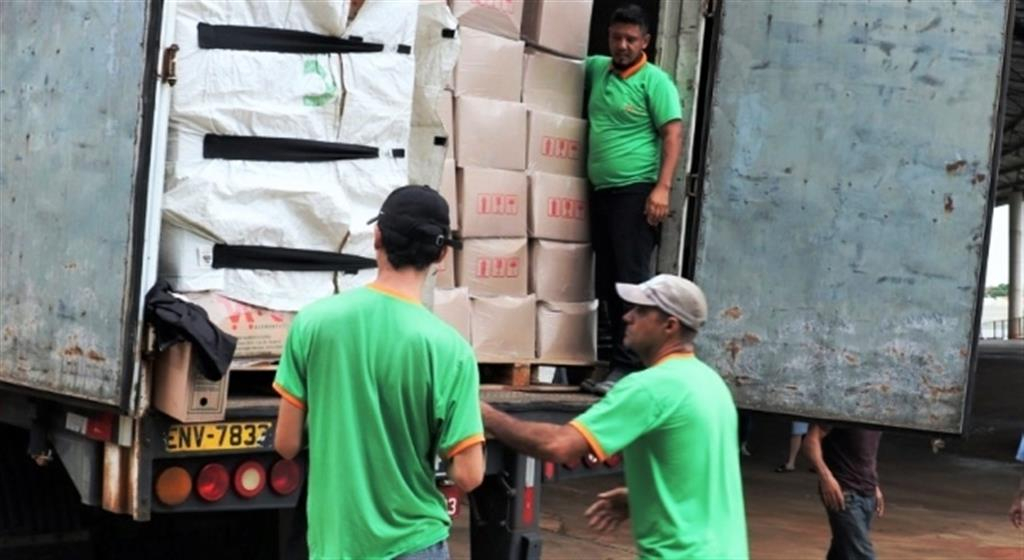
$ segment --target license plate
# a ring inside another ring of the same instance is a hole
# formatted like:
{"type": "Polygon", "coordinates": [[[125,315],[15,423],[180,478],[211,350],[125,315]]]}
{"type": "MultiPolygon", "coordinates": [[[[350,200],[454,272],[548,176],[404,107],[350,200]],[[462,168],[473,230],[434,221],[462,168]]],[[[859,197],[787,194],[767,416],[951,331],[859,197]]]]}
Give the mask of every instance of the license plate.
{"type": "Polygon", "coordinates": [[[460,489],[452,484],[440,484],[439,488],[445,498],[446,506],[449,516],[454,518],[461,513],[461,501],[464,494],[460,489]]]}
{"type": "Polygon", "coordinates": [[[170,453],[181,452],[210,451],[249,449],[257,449],[262,447],[273,423],[269,421],[261,422],[237,422],[178,424],[170,426],[165,441],[165,450],[170,453]]]}

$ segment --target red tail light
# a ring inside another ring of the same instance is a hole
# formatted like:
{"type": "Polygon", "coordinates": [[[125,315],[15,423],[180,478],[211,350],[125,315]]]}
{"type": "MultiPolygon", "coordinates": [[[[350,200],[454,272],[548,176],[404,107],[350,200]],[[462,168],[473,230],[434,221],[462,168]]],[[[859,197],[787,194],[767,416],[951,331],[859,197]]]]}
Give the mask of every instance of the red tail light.
{"type": "Polygon", "coordinates": [[[259,463],[255,461],[246,461],[237,467],[234,478],[234,487],[236,492],[243,498],[249,499],[254,497],[262,491],[266,484],[266,473],[264,467],[259,463]]]}
{"type": "Polygon", "coordinates": [[[302,479],[302,470],[298,463],[291,460],[283,459],[276,462],[271,469],[270,478],[270,485],[274,492],[281,495],[287,495],[292,493],[300,486],[302,479]]]}
{"type": "Polygon", "coordinates": [[[212,463],[203,467],[198,474],[196,482],[196,492],[202,499],[208,502],[215,502],[223,498],[227,492],[230,485],[230,477],[228,471],[223,465],[216,463],[212,463]]]}

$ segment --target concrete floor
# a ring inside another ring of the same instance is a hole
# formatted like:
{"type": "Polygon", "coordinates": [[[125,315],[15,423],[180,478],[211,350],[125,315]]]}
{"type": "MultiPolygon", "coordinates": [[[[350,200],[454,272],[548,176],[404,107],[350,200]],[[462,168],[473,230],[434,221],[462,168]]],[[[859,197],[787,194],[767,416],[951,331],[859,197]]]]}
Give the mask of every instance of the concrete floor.
{"type": "MultiPolygon", "coordinates": [[[[1010,526],[1007,512],[1023,466],[1012,461],[1020,433],[1024,430],[1024,344],[983,349],[973,395],[973,409],[968,438],[946,440],[940,452],[934,454],[931,436],[905,433],[887,433],[883,439],[879,459],[879,473],[887,500],[886,516],[876,521],[873,538],[879,558],[924,558],[1024,560],[1024,533],[1010,526]]],[[[826,517],[816,494],[816,476],[806,470],[806,462],[799,462],[797,472],[779,475],[771,471],[785,458],[789,423],[782,418],[759,414],[756,419],[751,447],[754,455],[744,459],[743,470],[751,558],[774,559],[824,558],[830,538],[826,517]]],[[[597,492],[621,484],[621,478],[612,475],[544,486],[543,514],[544,559],[623,559],[635,557],[628,526],[611,535],[598,535],[588,529],[582,514],[597,492]]],[[[451,544],[454,558],[469,558],[467,509],[453,528],[451,544]]]]}

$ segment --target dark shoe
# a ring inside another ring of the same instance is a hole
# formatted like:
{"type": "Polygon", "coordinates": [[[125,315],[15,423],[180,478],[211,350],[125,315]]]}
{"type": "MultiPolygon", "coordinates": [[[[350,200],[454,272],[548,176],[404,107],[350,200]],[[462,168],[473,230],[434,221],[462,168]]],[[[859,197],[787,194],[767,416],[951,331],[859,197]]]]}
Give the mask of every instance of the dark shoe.
{"type": "Polygon", "coordinates": [[[778,467],[773,471],[776,473],[787,473],[794,472],[796,468],[790,468],[783,464],[778,467]]]}

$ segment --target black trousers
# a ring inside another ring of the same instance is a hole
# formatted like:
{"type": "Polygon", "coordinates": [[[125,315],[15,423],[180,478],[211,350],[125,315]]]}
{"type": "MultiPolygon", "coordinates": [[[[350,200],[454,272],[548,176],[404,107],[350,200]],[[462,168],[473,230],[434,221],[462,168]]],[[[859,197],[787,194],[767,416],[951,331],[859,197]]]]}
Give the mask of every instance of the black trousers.
{"type": "Polygon", "coordinates": [[[638,358],[623,346],[625,327],[623,316],[627,308],[615,290],[615,283],[639,283],[647,280],[653,276],[652,263],[653,252],[659,238],[660,228],[648,225],[644,212],[647,199],[653,187],[653,183],[639,183],[632,185],[591,191],[590,208],[592,244],[595,252],[595,290],[598,298],[606,308],[612,332],[613,347],[610,359],[612,369],[619,368],[634,370],[643,368],[638,358]]]}

